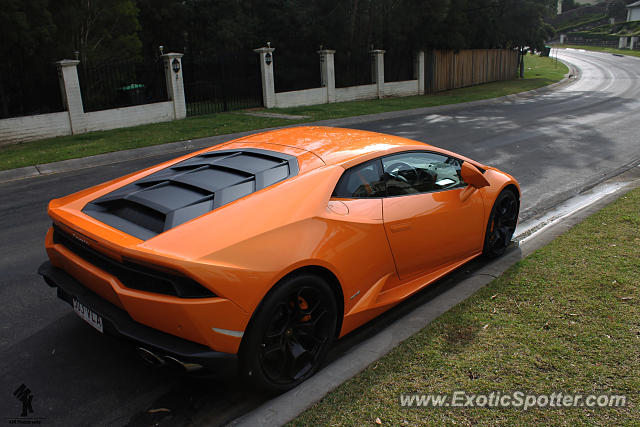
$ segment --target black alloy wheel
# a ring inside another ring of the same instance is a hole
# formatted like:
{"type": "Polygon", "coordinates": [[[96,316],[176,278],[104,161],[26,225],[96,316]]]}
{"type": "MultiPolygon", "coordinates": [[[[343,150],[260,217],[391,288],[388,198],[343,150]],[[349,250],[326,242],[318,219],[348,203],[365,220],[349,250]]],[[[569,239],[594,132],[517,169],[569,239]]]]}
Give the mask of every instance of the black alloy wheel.
{"type": "Polygon", "coordinates": [[[519,203],[513,191],[506,189],[499,194],[495,202],[490,215],[487,226],[483,250],[483,255],[490,258],[501,256],[509,245],[516,227],[519,211],[519,203]]]}
{"type": "Polygon", "coordinates": [[[246,339],[241,348],[240,355],[244,375],[263,389],[272,392],[283,392],[295,386],[311,376],[319,367],[332,343],[336,333],[337,315],[335,298],[329,285],[321,277],[304,274],[286,279],[267,295],[259,307],[250,325],[246,339]]]}

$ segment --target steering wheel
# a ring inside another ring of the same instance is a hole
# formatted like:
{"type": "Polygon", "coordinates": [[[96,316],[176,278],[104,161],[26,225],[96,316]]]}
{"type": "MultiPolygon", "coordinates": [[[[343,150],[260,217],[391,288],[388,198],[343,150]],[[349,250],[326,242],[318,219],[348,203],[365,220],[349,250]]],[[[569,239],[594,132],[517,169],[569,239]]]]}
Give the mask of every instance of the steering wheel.
{"type": "Polygon", "coordinates": [[[400,171],[411,171],[414,177],[414,181],[418,179],[418,172],[416,168],[407,163],[403,162],[395,162],[387,167],[386,170],[389,175],[410,185],[412,184],[404,175],[400,175],[400,171]]]}

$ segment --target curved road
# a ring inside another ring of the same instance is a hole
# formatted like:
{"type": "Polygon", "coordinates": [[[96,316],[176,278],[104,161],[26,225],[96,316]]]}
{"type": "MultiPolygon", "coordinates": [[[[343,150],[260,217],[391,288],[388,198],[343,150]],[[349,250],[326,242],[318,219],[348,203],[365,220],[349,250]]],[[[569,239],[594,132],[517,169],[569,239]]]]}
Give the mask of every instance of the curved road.
{"type": "MultiPolygon", "coordinates": [[[[204,420],[219,423],[227,422],[257,406],[265,397],[249,392],[231,376],[214,379],[193,378],[165,370],[148,369],[134,355],[130,348],[118,341],[100,335],[77,318],[68,305],[60,301],[34,272],[46,257],[42,244],[47,227],[46,204],[48,200],[173,157],[169,154],[94,168],[0,184],[0,300],[3,304],[0,316],[0,413],[5,419],[19,416],[22,406],[12,393],[23,383],[33,391],[33,417],[42,417],[44,425],[146,425],[158,422],[162,425],[184,425],[204,420]],[[169,408],[172,412],[146,413],[149,408],[169,408]]],[[[522,219],[529,219],[586,188],[637,163],[640,158],[640,59],[590,52],[568,50],[559,52],[558,57],[581,69],[581,78],[554,91],[518,96],[486,104],[441,109],[437,114],[415,114],[397,118],[364,122],[354,119],[352,127],[389,133],[426,141],[498,167],[514,175],[523,186],[522,219]]],[[[375,328],[366,328],[341,341],[333,352],[332,359],[375,332],[375,328]]],[[[376,323],[378,327],[403,313],[401,309],[376,323]]],[[[429,296],[420,303],[429,304],[429,296]]]]}

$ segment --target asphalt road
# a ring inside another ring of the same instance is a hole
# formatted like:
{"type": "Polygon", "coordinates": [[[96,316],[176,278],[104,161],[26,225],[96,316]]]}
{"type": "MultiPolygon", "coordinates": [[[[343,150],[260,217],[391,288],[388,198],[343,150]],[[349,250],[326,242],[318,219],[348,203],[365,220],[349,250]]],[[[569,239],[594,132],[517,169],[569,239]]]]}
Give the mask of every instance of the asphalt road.
{"type": "MultiPolygon", "coordinates": [[[[231,375],[213,379],[193,378],[169,371],[149,368],[137,359],[130,348],[117,340],[102,336],[78,319],[69,306],[56,298],[55,293],[34,272],[46,257],[43,247],[43,237],[50,222],[46,215],[46,203],[50,200],[175,156],[165,155],[93,168],[0,184],[0,302],[0,416],[6,420],[18,416],[23,406],[12,394],[22,383],[30,388],[33,395],[31,416],[42,418],[45,425],[147,425],[157,422],[161,425],[184,425],[198,421],[203,413],[221,423],[227,422],[265,401],[265,397],[249,391],[231,375]],[[147,409],[166,408],[170,410],[149,414],[147,409]]],[[[522,219],[531,218],[553,205],[623,169],[640,158],[640,142],[638,122],[640,115],[640,59],[589,52],[567,51],[558,55],[582,69],[581,79],[556,91],[532,96],[516,97],[491,104],[454,109],[439,114],[419,115],[360,123],[352,127],[389,133],[425,141],[463,154],[511,173],[520,181],[523,189],[522,219]]],[[[376,330],[370,326],[343,340],[333,353],[333,359],[376,330]]],[[[412,307],[408,303],[375,324],[378,328],[412,307]]],[[[419,297],[418,302],[428,304],[435,289],[419,297]]],[[[455,274],[444,286],[453,286],[455,274]]]]}

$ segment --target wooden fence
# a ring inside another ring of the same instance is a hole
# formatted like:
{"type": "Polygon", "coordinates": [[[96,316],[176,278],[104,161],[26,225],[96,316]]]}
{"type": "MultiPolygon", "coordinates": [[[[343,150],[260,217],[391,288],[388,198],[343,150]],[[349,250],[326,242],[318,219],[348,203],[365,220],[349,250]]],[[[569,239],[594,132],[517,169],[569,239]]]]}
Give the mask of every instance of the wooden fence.
{"type": "Polygon", "coordinates": [[[426,52],[425,59],[425,89],[427,93],[431,93],[497,81],[517,78],[518,52],[514,50],[504,49],[476,49],[474,50],[464,50],[456,52],[435,50],[426,52]]]}

